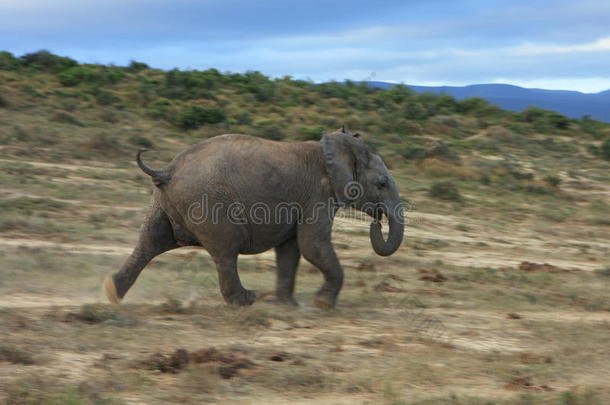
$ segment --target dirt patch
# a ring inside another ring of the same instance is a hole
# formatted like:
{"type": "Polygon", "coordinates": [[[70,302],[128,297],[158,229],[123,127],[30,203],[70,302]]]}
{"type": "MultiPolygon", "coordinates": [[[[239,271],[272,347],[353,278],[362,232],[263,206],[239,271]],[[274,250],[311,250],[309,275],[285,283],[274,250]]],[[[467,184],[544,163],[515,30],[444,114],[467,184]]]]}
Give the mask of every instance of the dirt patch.
{"type": "Polygon", "coordinates": [[[106,304],[94,303],[96,304],[85,304],[81,306],[80,311],[76,312],[70,312],[66,314],[63,320],[67,322],[81,322],[89,324],[97,324],[108,321],[117,326],[132,326],[137,324],[137,320],[125,314],[125,311],[118,309],[106,304]]]}
{"type": "Polygon", "coordinates": [[[552,364],[554,361],[552,357],[537,354],[528,352],[523,352],[518,355],[519,361],[526,364],[552,364]]]}
{"type": "Polygon", "coordinates": [[[389,281],[383,281],[375,286],[374,285],[373,290],[377,292],[382,292],[401,293],[405,293],[409,292],[405,289],[396,286],[391,284],[389,281]]]}
{"type": "Polygon", "coordinates": [[[184,349],[177,349],[172,355],[164,355],[160,353],[155,353],[147,359],[141,362],[141,367],[152,370],[157,370],[163,373],[177,373],[188,365],[189,361],[189,353],[184,349]]]}
{"type": "Polygon", "coordinates": [[[448,278],[439,271],[435,269],[419,269],[418,272],[423,275],[420,278],[420,280],[433,282],[440,283],[448,280],[448,278]]]}
{"type": "Polygon", "coordinates": [[[519,376],[511,379],[504,387],[509,390],[535,391],[542,392],[552,391],[555,389],[545,384],[539,385],[533,384],[531,376],[519,376]]]}
{"type": "Polygon", "coordinates": [[[135,367],[159,371],[162,373],[170,373],[175,374],[186,368],[190,364],[198,364],[207,363],[216,364],[216,371],[222,378],[227,379],[237,376],[240,370],[254,367],[255,363],[241,354],[229,351],[223,351],[212,347],[212,348],[198,350],[190,353],[185,349],[181,348],[168,355],[156,353],[144,360],[137,363],[135,367]]]}
{"type": "Polygon", "coordinates": [[[541,264],[525,261],[518,266],[519,270],[531,272],[539,271],[550,272],[564,272],[579,271],[576,269],[568,269],[546,263],[541,264]]]}

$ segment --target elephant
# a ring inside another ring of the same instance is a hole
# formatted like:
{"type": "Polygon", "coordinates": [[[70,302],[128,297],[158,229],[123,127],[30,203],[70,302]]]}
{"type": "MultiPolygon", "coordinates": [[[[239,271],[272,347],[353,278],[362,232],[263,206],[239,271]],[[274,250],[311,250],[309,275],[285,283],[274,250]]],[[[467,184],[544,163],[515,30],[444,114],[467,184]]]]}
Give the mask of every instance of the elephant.
{"type": "Polygon", "coordinates": [[[373,152],[359,135],[343,127],[337,131],[323,134],[320,141],[281,142],[240,134],[226,134],[204,140],[184,150],[165,169],[155,170],[143,163],[141,156],[145,149],[138,150],[136,161],[141,170],[151,178],[154,188],[152,205],[142,227],[137,245],[120,270],[105,279],[104,288],[107,297],[113,304],[121,301],[148,262],[161,253],[184,246],[199,246],[208,251],[214,261],[223,298],[230,305],[246,306],[255,302],[256,292],[244,289],[237,271],[238,254],[257,254],[274,248],[277,267],[275,296],[279,303],[298,305],[293,295],[298,264],[302,256],[323,273],[324,282],[312,301],[315,307],[327,309],[334,308],[344,280],[343,271],[331,242],[332,222],[339,208],[354,208],[373,217],[369,233],[373,251],[382,256],[392,255],[402,243],[404,228],[404,214],[396,184],[380,156],[373,152]],[[387,240],[383,235],[381,221],[385,214],[389,227],[387,240]]]}

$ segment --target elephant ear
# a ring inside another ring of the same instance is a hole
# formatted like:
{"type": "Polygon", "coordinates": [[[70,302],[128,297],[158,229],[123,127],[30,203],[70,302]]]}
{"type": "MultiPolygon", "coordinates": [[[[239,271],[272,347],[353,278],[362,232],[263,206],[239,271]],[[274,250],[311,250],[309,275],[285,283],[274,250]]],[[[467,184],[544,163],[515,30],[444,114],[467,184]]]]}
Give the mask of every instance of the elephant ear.
{"type": "Polygon", "coordinates": [[[331,134],[324,134],[321,140],[325,161],[326,170],[330,178],[331,184],[337,201],[348,206],[353,205],[358,199],[362,197],[364,184],[360,183],[360,175],[366,167],[368,160],[368,151],[361,140],[351,134],[335,132],[331,134]]]}

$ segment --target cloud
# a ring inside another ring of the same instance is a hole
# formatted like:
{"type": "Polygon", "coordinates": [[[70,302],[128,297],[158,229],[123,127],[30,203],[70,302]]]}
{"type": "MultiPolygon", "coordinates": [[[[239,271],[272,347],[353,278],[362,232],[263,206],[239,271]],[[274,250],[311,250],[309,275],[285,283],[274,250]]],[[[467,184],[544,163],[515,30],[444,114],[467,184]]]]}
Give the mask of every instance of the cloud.
{"type": "Polygon", "coordinates": [[[509,52],[516,55],[535,55],[558,54],[580,53],[591,52],[605,52],[610,51],[610,37],[606,37],[591,42],[572,45],[530,44],[520,46],[510,49],[509,52]]]}
{"type": "Polygon", "coordinates": [[[43,48],[87,62],[127,64],[133,58],[161,68],[215,68],[233,71],[258,70],[274,76],[290,75],[320,81],[345,78],[360,80],[376,75],[376,79],[416,84],[431,83],[461,84],[504,81],[512,83],[562,83],[574,88],[592,89],[599,77],[599,91],[607,84],[610,42],[606,25],[610,17],[610,3],[600,0],[583,0],[577,3],[566,0],[460,0],[423,0],[389,1],[339,0],[331,2],[319,0],[268,0],[260,2],[241,0],[63,0],[4,0],[0,5],[0,47],[19,54],[43,48]]]}

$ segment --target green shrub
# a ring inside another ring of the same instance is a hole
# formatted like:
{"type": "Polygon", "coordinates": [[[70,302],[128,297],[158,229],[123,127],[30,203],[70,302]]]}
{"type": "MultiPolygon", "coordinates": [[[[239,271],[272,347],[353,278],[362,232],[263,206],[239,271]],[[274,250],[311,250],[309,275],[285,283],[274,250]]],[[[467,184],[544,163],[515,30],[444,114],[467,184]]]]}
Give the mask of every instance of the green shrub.
{"type": "Polygon", "coordinates": [[[298,128],[298,139],[306,141],[309,140],[320,140],[325,129],[321,126],[311,127],[302,126],[298,128]]]}
{"type": "Polygon", "coordinates": [[[434,183],[430,189],[429,194],[431,197],[443,200],[450,201],[462,201],[462,198],[458,188],[453,182],[449,181],[440,182],[434,183]]]}
{"type": "Polygon", "coordinates": [[[73,115],[67,112],[63,111],[58,111],[60,112],[55,113],[51,118],[52,121],[73,125],[80,126],[85,126],[84,124],[73,115]]]}
{"type": "Polygon", "coordinates": [[[216,86],[223,76],[217,70],[213,69],[202,71],[182,71],[175,69],[165,73],[165,82],[164,87],[161,91],[162,95],[169,98],[180,99],[188,99],[201,98],[214,99],[213,95],[209,90],[216,86]]]}
{"type": "Polygon", "coordinates": [[[135,73],[145,70],[149,69],[151,67],[145,63],[132,60],[131,59],[130,63],[126,69],[128,72],[135,73]]]}
{"type": "Polygon", "coordinates": [[[264,121],[260,121],[255,124],[255,132],[257,136],[267,139],[279,141],[285,138],[285,134],[280,124],[272,120],[266,120],[264,121]]]}
{"type": "Polygon", "coordinates": [[[559,176],[555,175],[548,175],[543,178],[543,181],[553,188],[557,188],[561,184],[562,180],[559,176]]]}
{"type": "Polygon", "coordinates": [[[53,54],[45,50],[41,50],[36,52],[23,55],[20,59],[23,65],[36,69],[47,70],[54,72],[59,72],[78,65],[76,61],[68,57],[61,57],[53,54]]]}
{"type": "Polygon", "coordinates": [[[240,125],[248,125],[252,123],[252,117],[250,113],[246,111],[241,111],[236,114],[234,118],[236,123],[240,125]]]}
{"type": "Polygon", "coordinates": [[[5,108],[9,106],[9,102],[5,99],[1,93],[0,96],[0,108],[5,108]]]}
{"type": "Polygon", "coordinates": [[[248,72],[242,75],[233,75],[232,77],[235,79],[237,87],[243,92],[251,93],[257,101],[266,102],[270,101],[275,95],[275,83],[259,72],[253,71],[255,72],[248,72]]]}
{"type": "Polygon", "coordinates": [[[455,110],[460,113],[465,114],[484,115],[489,109],[492,105],[486,100],[481,98],[471,97],[473,98],[468,98],[458,101],[455,110]]]}
{"type": "Polygon", "coordinates": [[[65,70],[61,72],[58,76],[60,83],[65,86],[74,86],[78,85],[82,83],[88,83],[97,81],[98,76],[96,71],[88,67],[84,66],[76,66],[65,70]]]}
{"type": "Polygon", "coordinates": [[[530,106],[520,114],[521,119],[531,124],[534,130],[538,132],[545,133],[551,132],[557,130],[563,130],[568,129],[572,120],[556,112],[543,109],[538,107],[530,106]]]}
{"type": "Polygon", "coordinates": [[[16,346],[4,344],[0,346],[0,361],[6,361],[15,364],[31,365],[35,363],[31,353],[16,346]]]}
{"type": "Polygon", "coordinates": [[[183,129],[195,129],[205,124],[214,124],[222,122],[226,119],[225,113],[221,109],[213,107],[208,107],[196,105],[190,105],[177,113],[171,118],[174,124],[183,129]]]}
{"type": "Polygon", "coordinates": [[[32,97],[39,98],[46,98],[45,94],[42,93],[30,85],[23,85],[18,88],[22,91],[22,92],[32,97]]]}
{"type": "Polygon", "coordinates": [[[426,149],[418,146],[409,145],[399,149],[398,152],[402,157],[408,160],[416,160],[425,158],[426,154],[426,149]]]}
{"type": "Polygon", "coordinates": [[[146,111],[146,115],[154,119],[167,119],[169,115],[169,109],[171,106],[171,102],[165,99],[161,99],[154,102],[146,111]]]}
{"type": "Polygon", "coordinates": [[[526,122],[533,123],[537,121],[542,119],[545,115],[547,111],[543,109],[538,107],[530,106],[522,112],[522,117],[526,122]]]}
{"type": "Polygon", "coordinates": [[[110,155],[119,153],[124,151],[117,138],[110,135],[102,132],[103,133],[98,133],[92,136],[89,140],[85,142],[85,148],[93,150],[102,153],[110,155]]]}
{"type": "Polygon", "coordinates": [[[20,60],[15,57],[10,52],[2,51],[0,54],[0,70],[10,71],[14,71],[18,70],[21,66],[20,60]]]}
{"type": "Polygon", "coordinates": [[[101,84],[115,84],[122,80],[125,76],[123,69],[115,66],[103,66],[96,76],[97,81],[101,84]]]}
{"type": "Polygon", "coordinates": [[[111,92],[109,91],[97,89],[95,92],[95,96],[96,102],[100,105],[110,105],[116,103],[120,101],[120,99],[111,92]]]}
{"type": "Polygon", "coordinates": [[[550,125],[554,128],[559,129],[568,129],[571,122],[571,120],[565,116],[558,113],[550,112],[547,117],[548,120],[550,125]]]}
{"type": "Polygon", "coordinates": [[[154,147],[154,145],[152,141],[145,137],[140,135],[133,135],[128,138],[128,142],[134,145],[140,146],[141,147],[150,149],[154,147]]]}
{"type": "Polygon", "coordinates": [[[604,123],[594,120],[588,115],[582,117],[579,123],[582,131],[593,136],[594,138],[598,139],[601,135],[601,131],[604,127],[604,123]]]}

